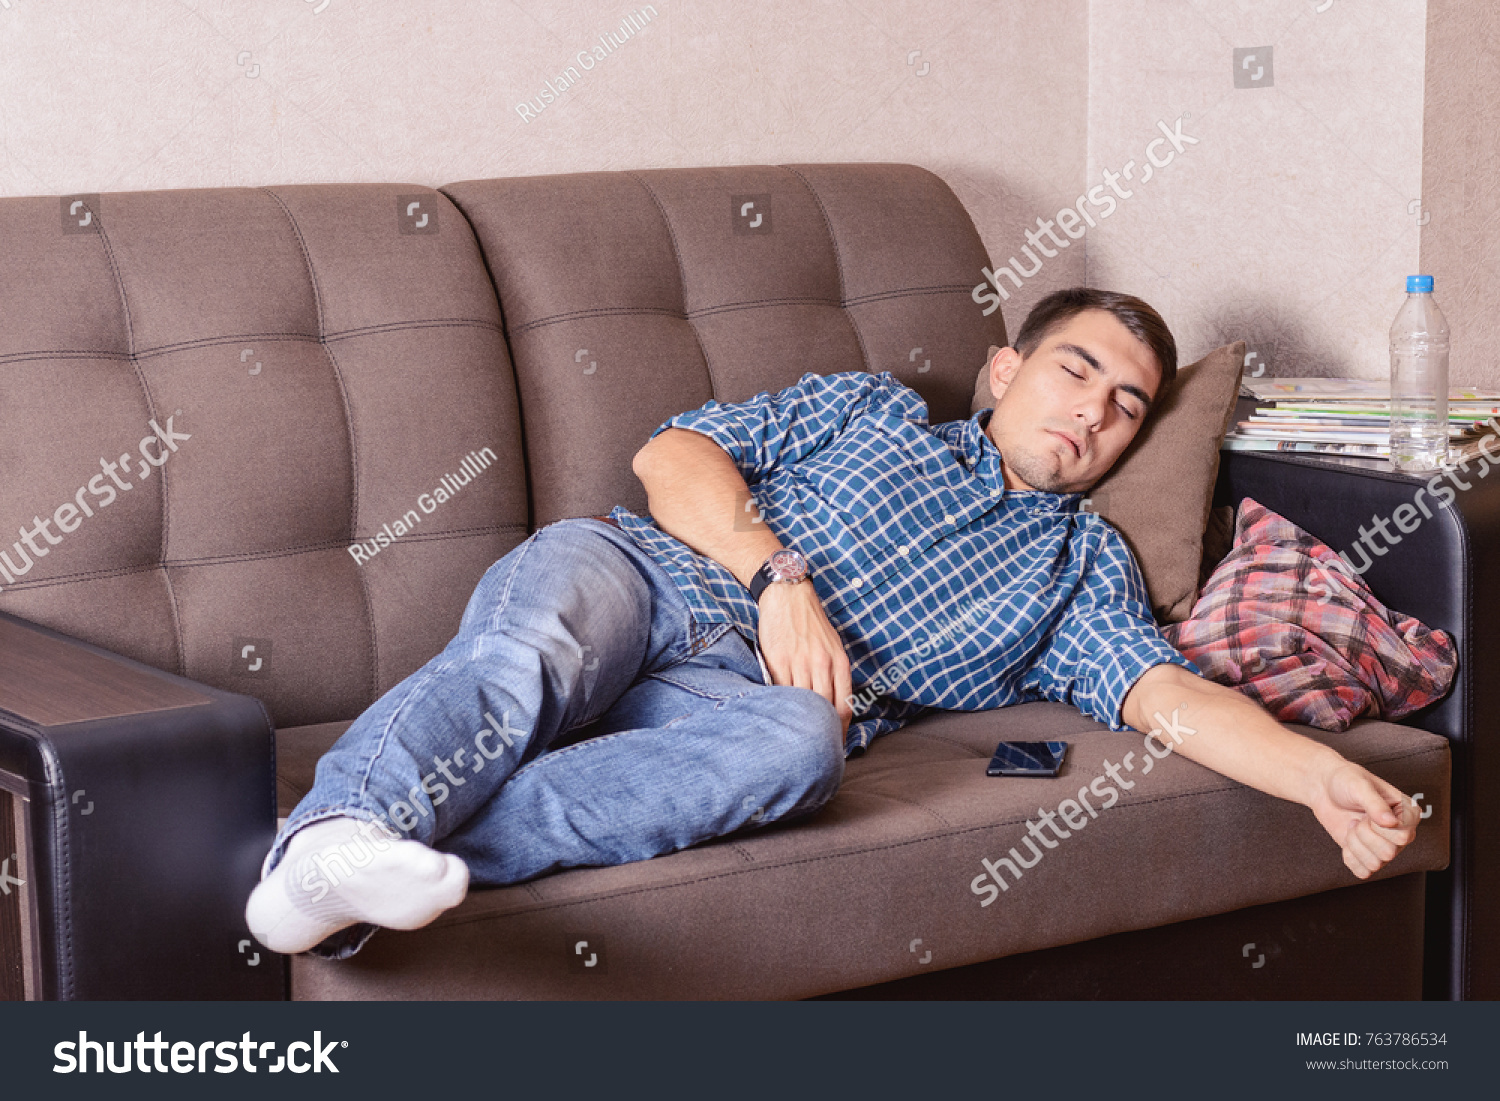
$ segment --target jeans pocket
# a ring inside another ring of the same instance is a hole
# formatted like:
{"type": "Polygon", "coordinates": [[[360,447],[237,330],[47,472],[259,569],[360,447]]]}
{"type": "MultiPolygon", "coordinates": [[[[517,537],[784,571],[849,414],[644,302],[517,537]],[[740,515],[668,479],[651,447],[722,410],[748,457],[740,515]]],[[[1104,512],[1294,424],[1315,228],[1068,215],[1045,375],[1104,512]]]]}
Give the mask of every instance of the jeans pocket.
{"type": "Polygon", "coordinates": [[[725,700],[741,696],[765,684],[755,653],[736,628],[730,627],[712,644],[690,657],[666,669],[648,675],[653,678],[703,697],[716,700],[725,700]]]}

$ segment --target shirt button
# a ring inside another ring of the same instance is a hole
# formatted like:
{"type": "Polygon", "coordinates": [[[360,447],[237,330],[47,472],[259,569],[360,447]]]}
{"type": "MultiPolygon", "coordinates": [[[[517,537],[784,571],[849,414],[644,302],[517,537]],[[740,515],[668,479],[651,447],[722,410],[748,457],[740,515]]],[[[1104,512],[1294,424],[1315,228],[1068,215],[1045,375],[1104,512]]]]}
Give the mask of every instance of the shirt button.
{"type": "Polygon", "coordinates": [[[905,556],[909,554],[910,549],[907,545],[903,544],[897,547],[897,553],[900,555],[905,556]]]}
{"type": "Polygon", "coordinates": [[[864,583],[862,578],[858,577],[854,577],[851,582],[852,587],[857,588],[861,587],[864,583]]]}
{"type": "Polygon", "coordinates": [[[944,516],[944,523],[951,525],[956,523],[956,520],[954,516],[950,514],[944,516]]]}

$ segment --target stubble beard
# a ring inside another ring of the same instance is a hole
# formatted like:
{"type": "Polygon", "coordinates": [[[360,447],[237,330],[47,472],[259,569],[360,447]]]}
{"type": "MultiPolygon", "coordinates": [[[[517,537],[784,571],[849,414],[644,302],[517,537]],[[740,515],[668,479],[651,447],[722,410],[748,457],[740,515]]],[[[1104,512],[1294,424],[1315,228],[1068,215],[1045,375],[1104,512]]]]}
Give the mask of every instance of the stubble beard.
{"type": "Polygon", "coordinates": [[[1044,456],[1022,449],[1016,449],[1013,454],[1004,457],[1013,474],[1036,490],[1053,493],[1068,493],[1078,491],[1065,483],[1058,460],[1051,456],[1044,456]]]}

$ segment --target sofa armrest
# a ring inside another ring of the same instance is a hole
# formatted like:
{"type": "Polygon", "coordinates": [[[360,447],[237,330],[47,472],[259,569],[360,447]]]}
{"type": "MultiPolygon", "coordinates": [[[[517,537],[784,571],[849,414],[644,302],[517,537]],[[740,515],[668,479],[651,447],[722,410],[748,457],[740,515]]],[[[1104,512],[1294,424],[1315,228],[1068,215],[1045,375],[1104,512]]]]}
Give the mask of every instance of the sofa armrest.
{"type": "Polygon", "coordinates": [[[1390,607],[1450,633],[1458,649],[1459,667],[1449,695],[1402,721],[1449,738],[1453,755],[1451,868],[1429,876],[1427,997],[1500,998],[1500,632],[1492,626],[1500,616],[1500,471],[1477,459],[1441,478],[1395,473],[1385,461],[1269,452],[1222,453],[1214,504],[1235,506],[1248,495],[1347,555],[1356,569],[1370,563],[1362,576],[1376,596],[1390,607]],[[1410,532],[1396,525],[1398,508],[1410,532]],[[1378,533],[1381,521],[1393,541],[1378,533]]]}
{"type": "Polygon", "coordinates": [[[0,997],[56,999],[278,999],[286,997],[285,961],[249,941],[242,911],[275,832],[274,731],[260,701],[197,684],[0,612],[0,840],[6,871],[0,881],[0,925],[10,929],[0,941],[0,997]]]}

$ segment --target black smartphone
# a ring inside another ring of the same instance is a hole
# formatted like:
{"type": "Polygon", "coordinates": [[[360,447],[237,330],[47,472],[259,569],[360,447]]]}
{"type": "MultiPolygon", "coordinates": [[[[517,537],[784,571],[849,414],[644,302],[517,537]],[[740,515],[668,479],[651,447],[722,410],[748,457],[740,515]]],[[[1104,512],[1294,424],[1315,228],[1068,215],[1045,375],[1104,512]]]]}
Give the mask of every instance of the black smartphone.
{"type": "Polygon", "coordinates": [[[1028,742],[1015,742],[1001,741],[987,768],[987,776],[1055,776],[1060,772],[1069,743],[1062,741],[1028,742]]]}

